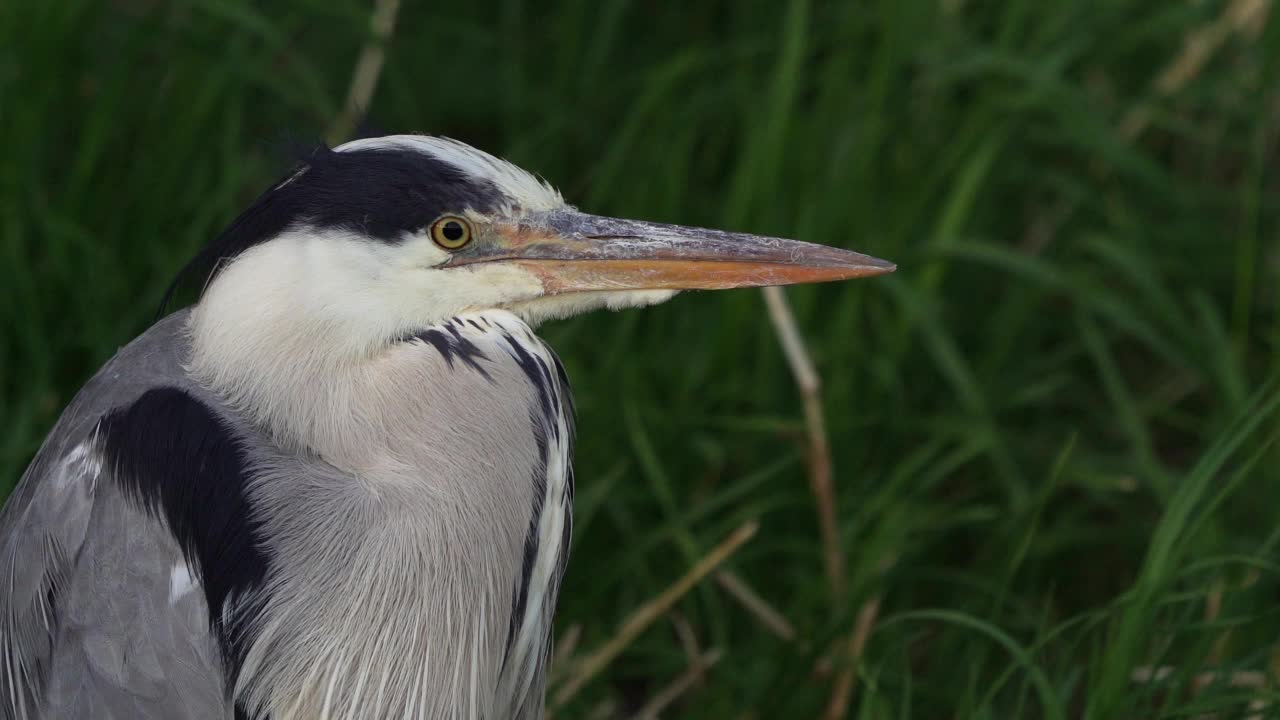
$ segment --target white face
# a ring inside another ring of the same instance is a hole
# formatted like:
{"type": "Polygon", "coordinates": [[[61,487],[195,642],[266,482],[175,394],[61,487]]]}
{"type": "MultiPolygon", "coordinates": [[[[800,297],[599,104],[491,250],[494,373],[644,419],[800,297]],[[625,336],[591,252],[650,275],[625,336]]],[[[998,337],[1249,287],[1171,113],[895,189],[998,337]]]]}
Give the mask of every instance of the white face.
{"type": "MultiPolygon", "coordinates": [[[[351,142],[336,149],[340,152],[375,149],[425,153],[451,165],[470,177],[491,183],[506,200],[487,215],[465,206],[449,214],[465,226],[467,237],[464,247],[445,247],[454,241],[429,225],[403,235],[398,242],[375,241],[347,228],[315,228],[303,223],[242,253],[219,271],[201,299],[198,313],[223,325],[249,327],[270,319],[280,332],[284,323],[306,328],[362,351],[472,310],[509,309],[530,324],[605,307],[617,309],[658,303],[676,294],[672,288],[599,290],[549,294],[543,278],[520,263],[491,261],[444,267],[469,248],[502,246],[514,227],[538,216],[573,211],[553,188],[520,168],[453,140],[416,136],[395,136],[351,142]]],[[[304,170],[280,184],[277,189],[297,180],[304,170]]]]}
{"type": "MultiPolygon", "coordinates": [[[[366,346],[404,336],[465,312],[492,309],[509,310],[531,324],[604,307],[616,309],[651,304],[672,297],[674,289],[597,291],[546,295],[542,279],[521,264],[485,261],[459,267],[444,267],[454,256],[423,233],[393,245],[368,240],[349,232],[337,230],[317,231],[303,228],[285,234],[246,252],[221,271],[201,299],[200,308],[235,324],[257,324],[266,315],[281,315],[277,320],[328,331],[366,346]]],[[[472,226],[477,233],[488,232],[485,224],[476,221],[472,226]]]]}

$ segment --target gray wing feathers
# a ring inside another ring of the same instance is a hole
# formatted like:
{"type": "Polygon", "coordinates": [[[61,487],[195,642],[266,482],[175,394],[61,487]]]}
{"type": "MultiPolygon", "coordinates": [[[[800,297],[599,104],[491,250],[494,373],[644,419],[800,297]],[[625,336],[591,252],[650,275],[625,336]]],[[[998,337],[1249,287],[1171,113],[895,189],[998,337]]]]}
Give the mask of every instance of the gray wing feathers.
{"type": "Polygon", "coordinates": [[[83,546],[91,512],[96,469],[85,451],[68,456],[51,467],[39,488],[21,508],[7,518],[0,559],[0,576],[5,582],[4,593],[0,600],[0,619],[3,623],[3,635],[0,639],[0,667],[0,696],[4,709],[0,716],[18,718],[35,717],[36,705],[48,671],[54,644],[57,590],[66,584],[76,555],[83,546]]]}
{"type": "Polygon", "coordinates": [[[78,445],[62,462],[53,463],[13,526],[7,527],[0,568],[10,583],[0,601],[0,618],[4,620],[3,671],[0,675],[0,718],[207,718],[230,717],[216,644],[210,631],[202,592],[187,567],[179,546],[159,523],[127,501],[97,462],[92,448],[78,445]]]}
{"type": "Polygon", "coordinates": [[[61,718],[214,718],[230,716],[216,644],[209,629],[205,601],[176,542],[152,519],[127,502],[114,486],[101,487],[88,533],[92,541],[85,545],[61,598],[58,634],[47,691],[49,716],[61,718]]]}
{"type": "Polygon", "coordinates": [[[209,628],[203,591],[186,570],[183,554],[167,528],[124,498],[95,446],[94,429],[102,415],[133,400],[145,390],[160,385],[187,385],[177,350],[186,312],[172,314],[124,349],[93,378],[69,406],[0,513],[0,705],[0,720],[45,718],[168,719],[231,717],[217,647],[209,628]]]}

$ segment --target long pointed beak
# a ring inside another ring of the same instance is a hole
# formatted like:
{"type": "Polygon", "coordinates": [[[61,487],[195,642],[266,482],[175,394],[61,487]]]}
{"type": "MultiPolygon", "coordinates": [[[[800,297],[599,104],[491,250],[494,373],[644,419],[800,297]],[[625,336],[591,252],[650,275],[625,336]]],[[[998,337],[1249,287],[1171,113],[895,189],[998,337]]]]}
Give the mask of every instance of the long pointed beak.
{"type": "Polygon", "coordinates": [[[856,252],[789,239],[596,216],[565,209],[528,217],[515,224],[500,226],[497,236],[457,254],[448,266],[505,260],[519,265],[539,277],[547,294],[588,291],[640,289],[722,289],[833,281],[884,274],[895,270],[894,264],[856,252]]]}

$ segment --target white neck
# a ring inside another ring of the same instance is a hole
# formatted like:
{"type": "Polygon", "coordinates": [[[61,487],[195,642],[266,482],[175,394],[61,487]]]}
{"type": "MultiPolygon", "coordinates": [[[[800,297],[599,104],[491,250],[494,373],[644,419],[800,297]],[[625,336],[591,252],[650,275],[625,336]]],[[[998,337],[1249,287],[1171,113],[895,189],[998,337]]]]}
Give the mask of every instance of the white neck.
{"type": "MultiPolygon", "coordinates": [[[[425,239],[411,239],[397,246],[339,235],[299,232],[285,235],[247,251],[219,273],[193,311],[188,324],[192,350],[187,370],[197,379],[268,431],[282,447],[314,450],[344,469],[356,469],[370,447],[379,447],[388,430],[366,414],[371,402],[376,405],[380,393],[404,392],[404,368],[397,366],[394,349],[399,339],[443,321],[467,306],[465,273],[424,270],[425,239]]],[[[529,294],[537,291],[522,274],[494,280],[508,282],[515,292],[529,294]]]]}

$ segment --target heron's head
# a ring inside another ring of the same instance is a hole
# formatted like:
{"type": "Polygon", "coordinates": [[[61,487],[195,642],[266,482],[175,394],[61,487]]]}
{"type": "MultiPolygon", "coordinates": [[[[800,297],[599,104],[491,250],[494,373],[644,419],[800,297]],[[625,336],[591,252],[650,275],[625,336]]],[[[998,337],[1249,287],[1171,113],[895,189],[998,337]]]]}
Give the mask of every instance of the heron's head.
{"type": "Polygon", "coordinates": [[[226,330],[269,324],[368,347],[468,311],[506,309],[532,323],[604,307],[615,309],[657,303],[684,289],[717,289],[837,280],[890,272],[894,265],[859,253],[791,240],[597,216],[577,211],[546,183],[514,165],[453,140],[421,136],[394,136],[357,141],[313,153],[298,170],[262,195],[202,256],[213,271],[196,314],[226,330]]]}

